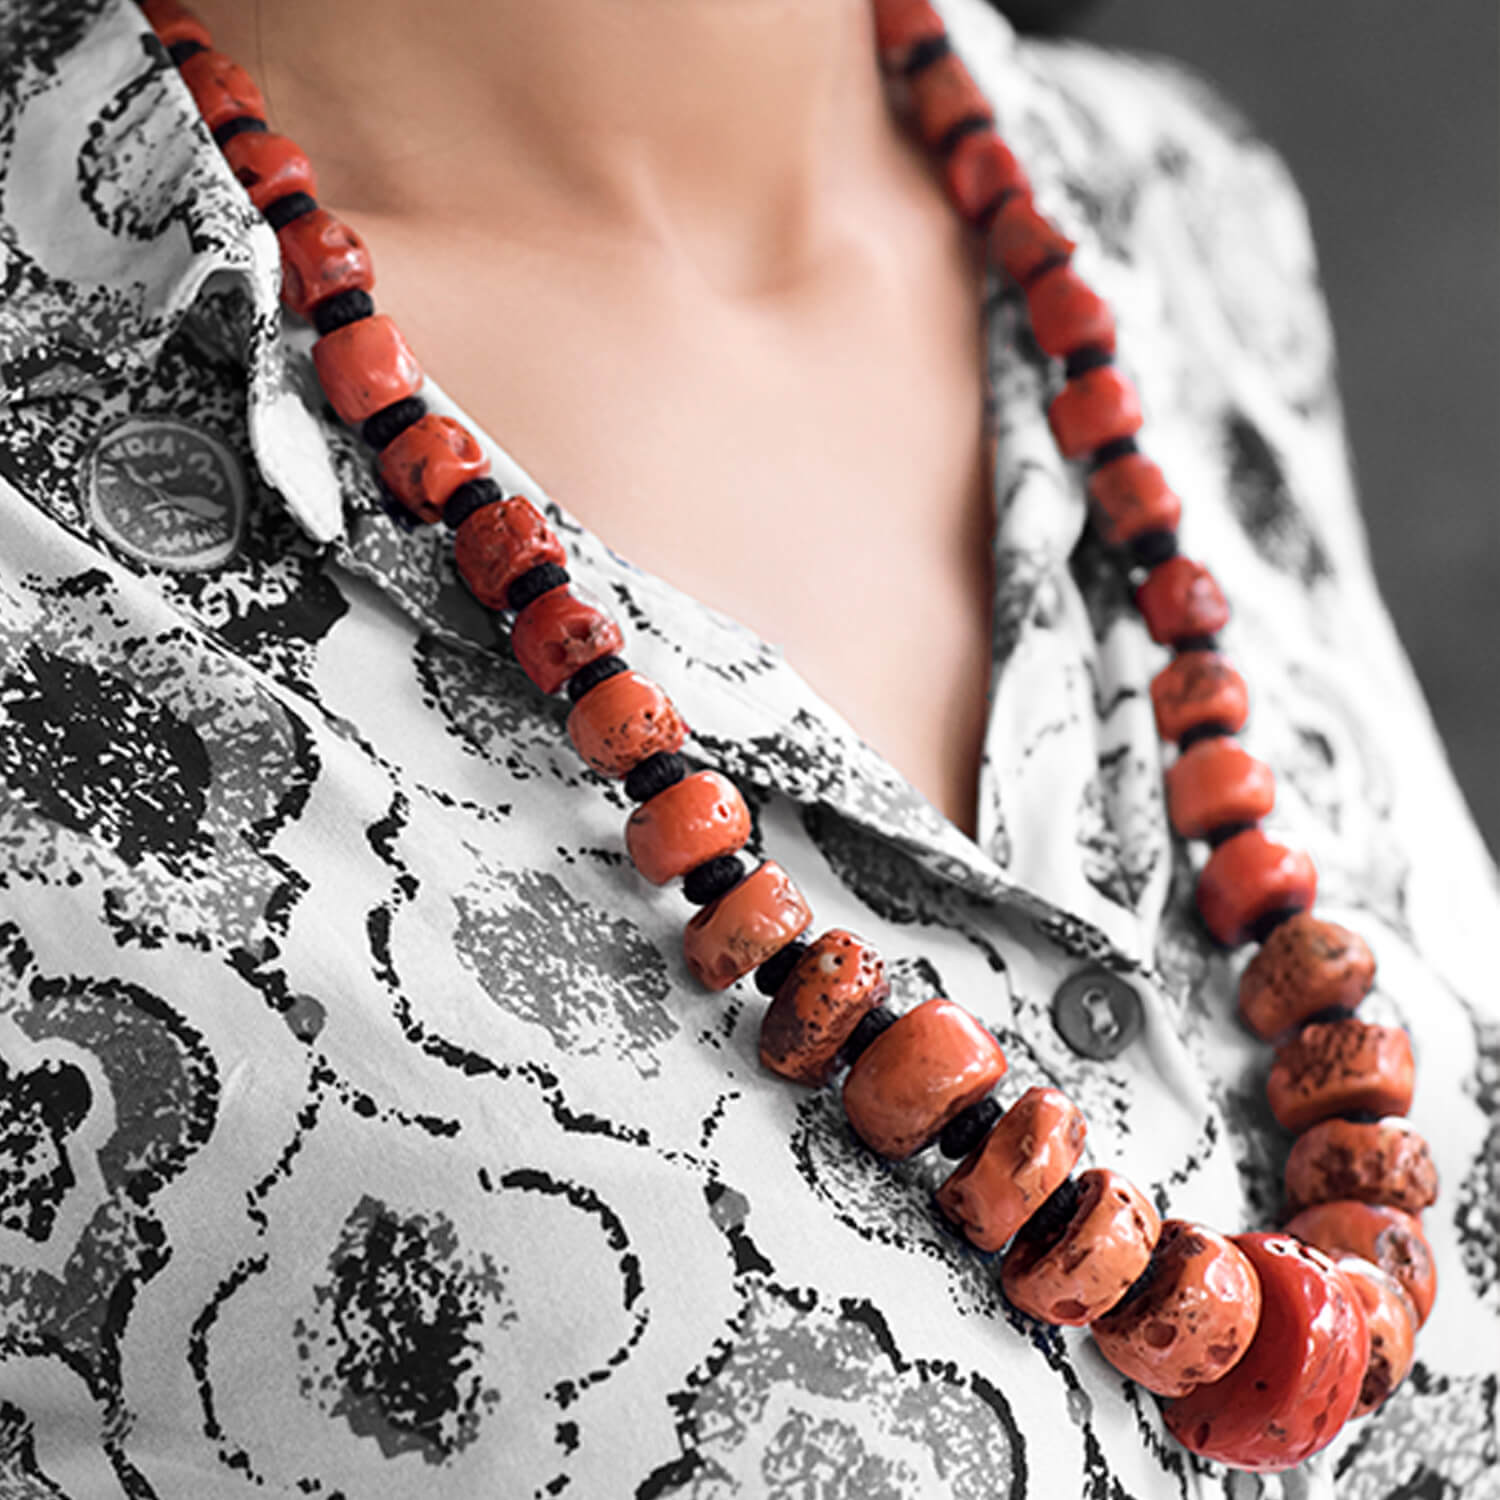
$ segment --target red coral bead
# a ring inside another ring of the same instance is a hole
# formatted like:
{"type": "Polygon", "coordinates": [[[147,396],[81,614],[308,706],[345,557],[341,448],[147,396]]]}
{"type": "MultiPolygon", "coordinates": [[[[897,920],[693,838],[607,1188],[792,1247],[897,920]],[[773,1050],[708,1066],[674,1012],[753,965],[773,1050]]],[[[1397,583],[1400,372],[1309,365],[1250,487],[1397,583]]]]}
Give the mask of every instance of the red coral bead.
{"type": "Polygon", "coordinates": [[[194,54],[183,61],[179,71],[210,131],[215,131],[232,120],[247,117],[264,120],[265,105],[259,90],[247,72],[222,53],[209,49],[194,54]]]}
{"type": "Polygon", "coordinates": [[[391,491],[420,521],[431,524],[441,518],[446,501],[460,485],[489,474],[491,465],[477,439],[462,424],[448,417],[429,412],[395,437],[380,453],[380,473],[391,491]]]}
{"type": "Polygon", "coordinates": [[[813,913],[796,885],[780,866],[770,859],[687,922],[682,947],[688,968],[702,985],[713,991],[723,990],[779,951],[809,926],[813,913]]]}
{"type": "Polygon", "coordinates": [[[836,1069],[838,1053],[865,1014],[884,1002],[889,993],[889,982],[881,956],[871,944],[846,930],[836,928],[824,933],[802,954],[764,1012],[760,1035],[760,1059],[764,1066],[786,1078],[815,1087],[824,1084],[836,1069]]]}
{"type": "Polygon", "coordinates": [[[1104,366],[1086,371],[1068,380],[1048,408],[1048,419],[1060,452],[1067,458],[1081,458],[1109,444],[1131,436],[1141,428],[1143,418],[1138,393],[1129,379],[1113,366],[1104,366]]]}
{"type": "Polygon", "coordinates": [[[149,24],[163,45],[169,48],[183,42],[193,42],[205,48],[212,48],[212,41],[208,28],[191,10],[174,0],[143,0],[141,8],[149,24]]]}
{"type": "Polygon", "coordinates": [[[905,65],[914,47],[923,43],[936,41],[945,35],[944,22],[929,0],[875,0],[874,15],[877,48],[883,63],[889,70],[898,71],[905,65]]]}
{"type": "Polygon", "coordinates": [[[980,223],[995,208],[1003,194],[1029,191],[1028,179],[1013,154],[994,130],[983,130],[962,137],[945,159],[943,170],[948,194],[961,215],[971,223],[980,223]]]}
{"type": "Polygon", "coordinates": [[[1216,829],[1235,824],[1257,822],[1271,812],[1275,799],[1275,778],[1270,768],[1247,752],[1237,741],[1228,737],[1216,737],[1194,744],[1182,753],[1166,773],[1165,782],[1170,823],[1183,838],[1202,838],[1216,829]]]}
{"type": "Polygon", "coordinates": [[[686,740],[687,727],[672,700],[659,685],[642,674],[627,670],[613,675],[596,684],[575,703],[567,719],[568,734],[580,756],[597,772],[608,777],[623,777],[638,763],[656,752],[676,752],[686,740]]]}
{"type": "Polygon", "coordinates": [[[1199,1456],[1253,1472],[1278,1472],[1298,1465],[1332,1441],[1358,1403],[1369,1357],[1369,1336],[1362,1300],[1353,1285],[1326,1255],[1284,1234],[1253,1233],[1230,1237],[1251,1263],[1261,1286],[1261,1321],[1249,1350],[1226,1376],[1166,1405],[1166,1426],[1183,1445],[1199,1456]]]}
{"type": "Polygon", "coordinates": [[[222,147],[223,154],[238,180],[248,193],[254,206],[263,212],[278,199],[294,193],[316,196],[316,178],[307,157],[291,138],[272,132],[245,131],[230,138],[222,147]]]}
{"type": "Polygon", "coordinates": [[[1177,741],[1193,730],[1214,726],[1233,734],[1248,722],[1249,696],[1244,680],[1227,658],[1213,651],[1191,650],[1177,656],[1151,680],[1151,694],[1158,732],[1164,741],[1177,741]]]}
{"type": "Polygon", "coordinates": [[[1306,910],[1314,904],[1317,882],[1316,871],[1308,855],[1270,840],[1261,830],[1251,828],[1226,840],[1216,848],[1199,875],[1196,890],[1197,907],[1208,930],[1225,947],[1235,947],[1248,940],[1258,920],[1280,910],[1306,910]]]}
{"type": "MultiPolygon", "coordinates": [[[[1145,534],[1156,532],[1176,532],[1181,516],[1181,501],[1168,485],[1161,468],[1143,454],[1126,454],[1091,471],[1086,486],[1095,505],[1096,526],[1103,541],[1110,546],[1121,546],[1145,534]]],[[[1036,285],[1049,282],[1055,273],[1047,273],[1036,285]]]]}
{"type": "Polygon", "coordinates": [[[1037,210],[1029,193],[1018,193],[1003,204],[993,221],[989,235],[991,258],[1000,265],[1007,276],[1023,285],[1045,268],[1066,261],[1077,247],[1037,210]]]}
{"type": "Polygon", "coordinates": [[[1115,322],[1110,306],[1083,281],[1071,265],[1063,264],[1048,270],[1031,282],[1027,290],[1028,312],[1033,334],[1040,347],[1055,358],[1064,358],[1082,348],[1098,348],[1113,351],[1116,343],[1115,322]]]}
{"type": "Polygon", "coordinates": [[[706,769],[682,779],[653,796],[630,815],[626,827],[626,848],[639,873],[652,884],[661,885],[686,874],[705,862],[740,850],[751,833],[751,817],[740,790],[722,774],[706,769]]]}
{"type": "Polygon", "coordinates": [[[352,289],[370,290],[374,284],[373,264],[367,247],[354,230],[326,209],[316,208],[288,222],[277,233],[282,263],[282,299],[295,314],[307,318],[315,305],[333,294],[352,289]]]}
{"type": "Polygon", "coordinates": [[[1152,569],[1135,594],[1135,602],[1154,641],[1166,645],[1214,634],[1228,622],[1231,610],[1211,572],[1201,564],[1179,554],[1164,561],[1152,569]]]}
{"type": "Polygon", "coordinates": [[[1415,1069],[1409,1036],[1403,1028],[1375,1025],[1352,1017],[1338,1021],[1310,1023],[1278,1048],[1267,1081],[1268,1102],[1277,1121],[1287,1130],[1300,1131],[1333,1115],[1369,1111],[1379,1116],[1406,1114],[1411,1105],[1415,1069]]]}
{"type": "Polygon", "coordinates": [[[1396,1208],[1350,1200],[1336,1200],[1306,1208],[1286,1224],[1285,1233],[1299,1237],[1331,1255],[1347,1253],[1364,1257],[1395,1278],[1411,1297],[1420,1326],[1429,1316],[1437,1291],[1435,1261],[1418,1219],[1396,1208]]]}
{"type": "Polygon", "coordinates": [[[521,609],[512,625],[511,644],[516,659],[536,686],[546,693],[554,693],[582,667],[602,656],[618,653],[624,647],[620,626],[600,607],[567,585],[549,590],[521,609]]]}
{"type": "Polygon", "coordinates": [[[522,496],[512,496],[476,509],[458,527],[453,545],[457,570],[477,600],[494,611],[508,609],[507,596],[511,584],[522,574],[543,563],[565,564],[567,551],[536,507],[522,496]]]}
{"type": "Polygon", "coordinates": [[[386,315],[376,315],[342,326],[322,336],[313,346],[313,357],[323,390],[344,422],[356,425],[386,406],[415,394],[422,382],[422,370],[394,322],[386,315]]]}
{"type": "Polygon", "coordinates": [[[929,147],[940,148],[954,128],[968,121],[992,119],[992,110],[988,99],[957,54],[950,52],[921,69],[910,81],[910,85],[921,137],[929,147]]]}

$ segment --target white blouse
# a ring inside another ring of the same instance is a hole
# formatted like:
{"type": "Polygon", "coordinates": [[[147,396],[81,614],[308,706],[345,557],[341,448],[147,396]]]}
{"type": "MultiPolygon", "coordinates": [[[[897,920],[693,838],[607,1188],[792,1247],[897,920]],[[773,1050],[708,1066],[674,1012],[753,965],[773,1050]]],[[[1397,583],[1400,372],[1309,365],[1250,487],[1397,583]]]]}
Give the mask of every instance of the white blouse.
{"type": "MultiPolygon", "coordinates": [[[[1122,366],[1142,392],[1146,446],[1184,497],[1183,549],[1213,567],[1235,610],[1222,638],[1253,692],[1246,744],[1278,777],[1272,831],[1315,857],[1322,914],[1363,934],[1380,964],[1367,1015],[1409,1027],[1420,1068],[1412,1119],[1433,1147],[1443,1194],[1425,1218],[1441,1290],[1407,1384],[1303,1469],[1261,1480],[1193,1460],[1166,1434],[1156,1402],[1101,1359],[1085,1332],[1036,1325],[1001,1298],[997,1257],[973,1251],[932,1206],[944,1159],[880,1160],[850,1134],[836,1088],[800,1090],[760,1068],[754,985],[710,997],[687,975],[678,934],[692,907],[637,877],[622,848],[628,798],[582,765],[563,731],[569,702],[537,692],[509,655],[506,618],[484,612],[457,580],[443,527],[409,530],[386,509],[362,443],[327,411],[310,367],[311,329],[279,313],[277,244],[209,139],[178,76],[128,0],[18,0],[0,23],[0,1050],[0,1493],[86,1500],[518,1496],[1022,1499],[1500,1496],[1500,1016],[1488,947],[1500,925],[1500,891],[1374,585],[1345,450],[1330,335],[1303,207],[1279,159],[1194,80],[1163,64],[1019,38],[980,0],[947,0],[953,35],[1086,277],[1116,310],[1122,366]]],[[[1286,1138],[1262,1101],[1270,1054],[1234,1017],[1240,953],[1217,949],[1194,913],[1192,850],[1168,837],[1148,682],[1163,662],[1088,522],[1080,469],[1059,459],[1044,416],[1055,373],[1026,334],[1017,292],[994,282],[986,302],[996,487],[992,665],[977,839],[948,822],[753,630],[616,555],[482,433],[501,486],[536,500],[568,547],[570,572],[620,619],[630,663],[665,686],[692,728],[687,755],[734,778],[755,815],[750,852],[788,868],[826,927],[852,928],[887,956],[897,1009],[945,994],[977,1014],[1009,1056],[1002,1103],[1038,1082],[1063,1087],[1088,1114],[1087,1163],[1120,1168],[1169,1211],[1232,1232],[1278,1224],[1286,1138]],[[1053,997],[1090,968],[1139,1002],[1143,1032],[1112,1060],[1079,1056],[1054,1026],[1053,997]]]]}

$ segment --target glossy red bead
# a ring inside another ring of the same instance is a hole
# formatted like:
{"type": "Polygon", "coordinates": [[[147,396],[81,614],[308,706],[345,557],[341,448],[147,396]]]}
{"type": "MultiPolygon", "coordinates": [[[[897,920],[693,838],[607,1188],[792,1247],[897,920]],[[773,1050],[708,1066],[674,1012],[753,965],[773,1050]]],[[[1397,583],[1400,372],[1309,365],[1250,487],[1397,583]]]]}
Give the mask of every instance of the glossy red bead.
{"type": "Polygon", "coordinates": [[[989,234],[990,256],[1011,279],[1023,285],[1044,268],[1068,259],[1077,247],[1037,210],[1030,193],[1019,193],[1005,202],[993,220],[989,234]]]}
{"type": "Polygon", "coordinates": [[[716,771],[706,770],[687,776],[656,794],[632,812],[626,824],[626,847],[638,871],[652,884],[661,885],[680,877],[709,860],[739,851],[750,837],[751,819],[742,795],[732,781],[716,771]]]}
{"type": "Polygon", "coordinates": [[[1027,176],[1007,146],[993,130],[983,130],[962,137],[948,155],[943,165],[944,177],[949,197],[961,215],[971,223],[979,223],[996,207],[1003,193],[1029,191],[1027,176]]]}
{"type": "Polygon", "coordinates": [[[340,417],[347,423],[358,424],[384,407],[415,394],[422,384],[422,371],[399,330],[390,317],[378,314],[335,329],[319,338],[313,348],[313,359],[323,390],[340,417]]]}
{"type": "Polygon", "coordinates": [[[1102,447],[1133,435],[1141,428],[1143,418],[1138,394],[1132,382],[1112,365],[1086,371],[1068,380],[1048,408],[1048,419],[1060,452],[1067,458],[1082,458],[1102,447]]]}
{"type": "Polygon", "coordinates": [[[517,660],[534,684],[545,693],[557,692],[579,669],[600,657],[621,652],[624,643],[621,628],[602,608],[567,584],[541,594],[518,613],[511,628],[511,647],[517,660]]]}
{"type": "Polygon", "coordinates": [[[956,52],[950,52],[921,69],[910,81],[911,96],[915,107],[920,135],[929,147],[938,148],[955,127],[967,121],[992,118],[992,110],[988,99],[956,52]]]}
{"type": "Polygon", "coordinates": [[[1168,1428],[1187,1449],[1205,1458],[1255,1472],[1279,1472],[1302,1463],[1333,1440],[1358,1403],[1369,1356],[1369,1335],[1361,1297],[1329,1257],[1285,1234],[1251,1233],[1230,1237],[1251,1263],[1261,1286],[1261,1319],[1250,1349],[1226,1376],[1167,1404],[1164,1413],[1168,1428]]]}
{"type": "Polygon", "coordinates": [[[889,69],[897,72],[905,65],[914,47],[922,43],[934,42],[945,35],[944,21],[929,0],[876,0],[873,6],[877,48],[883,64],[889,69]]]}
{"type": "Polygon", "coordinates": [[[143,0],[141,7],[147,21],[164,46],[171,47],[184,42],[193,42],[205,48],[212,48],[212,41],[208,28],[193,12],[176,0],[143,0]]]}
{"type": "Polygon", "coordinates": [[[466,517],[455,533],[454,554],[456,567],[465,584],[482,604],[493,610],[506,610],[508,589],[518,576],[545,562],[562,566],[566,561],[566,550],[536,506],[518,494],[481,507],[466,517]]]}
{"type": "Polygon", "coordinates": [[[1270,768],[1247,752],[1235,739],[1228,737],[1217,737],[1197,742],[1181,753],[1165,775],[1168,814],[1173,827],[1181,837],[1197,839],[1228,825],[1257,822],[1272,811],[1275,799],[1275,780],[1270,768]]]}
{"type": "Polygon", "coordinates": [[[264,212],[274,201],[293,193],[301,193],[316,197],[316,178],[308,158],[289,137],[271,132],[245,131],[231,137],[222,146],[223,155],[256,208],[264,212]]]}
{"type": "Polygon", "coordinates": [[[1082,348],[1098,348],[1113,351],[1116,343],[1115,322],[1109,305],[1084,282],[1070,264],[1063,264],[1046,271],[1034,279],[1027,288],[1027,305],[1033,335],[1043,351],[1056,358],[1064,358],[1082,348]]]}
{"type": "MultiPolygon", "coordinates": [[[[1087,488],[1095,507],[1095,524],[1101,538],[1108,546],[1121,546],[1145,534],[1156,532],[1176,532],[1181,517],[1181,501],[1169,486],[1160,467],[1144,455],[1137,453],[1121,456],[1093,470],[1087,478],[1087,488]]],[[[1055,273],[1047,273],[1037,284],[1047,282],[1055,273]]]]}
{"type": "Polygon", "coordinates": [[[193,54],[180,64],[179,71],[210,131],[215,131],[232,120],[247,117],[264,120],[265,106],[261,93],[248,73],[226,56],[210,48],[193,54]]]}
{"type": "Polygon", "coordinates": [[[1308,855],[1271,840],[1261,829],[1251,828],[1226,840],[1215,849],[1199,874],[1195,899],[1201,916],[1210,933],[1225,947],[1235,947],[1250,939],[1258,920],[1280,910],[1308,910],[1314,903],[1317,886],[1316,871],[1308,855]]]}
{"type": "Polygon", "coordinates": [[[1436,1265],[1418,1218],[1393,1207],[1350,1200],[1338,1200],[1315,1205],[1300,1212],[1285,1225],[1285,1233],[1298,1237],[1332,1255],[1347,1253],[1364,1257],[1395,1278],[1412,1299],[1420,1326],[1428,1318],[1436,1296],[1436,1265]]]}
{"type": "Polygon", "coordinates": [[[458,486],[488,474],[492,465],[474,435],[457,420],[430,412],[401,432],[381,452],[379,462],[381,476],[394,495],[418,520],[429,524],[440,520],[447,500],[458,486]]]}
{"type": "Polygon", "coordinates": [[[313,307],[334,293],[357,289],[369,291],[375,283],[370,253],[356,232],[326,209],[318,208],[296,217],[277,231],[282,263],[282,301],[300,317],[309,318],[313,307]]]}
{"type": "Polygon", "coordinates": [[[1207,568],[1179,553],[1153,567],[1135,594],[1135,601],[1153,640],[1165,645],[1212,635],[1224,627],[1230,617],[1229,606],[1216,580],[1207,568]]]}
{"type": "Polygon", "coordinates": [[[1213,725],[1231,734],[1240,731],[1248,720],[1249,704],[1247,687],[1241,675],[1223,655],[1212,651],[1194,650],[1179,654],[1151,680],[1151,695],[1158,733],[1164,741],[1175,742],[1192,731],[1213,725]]]}

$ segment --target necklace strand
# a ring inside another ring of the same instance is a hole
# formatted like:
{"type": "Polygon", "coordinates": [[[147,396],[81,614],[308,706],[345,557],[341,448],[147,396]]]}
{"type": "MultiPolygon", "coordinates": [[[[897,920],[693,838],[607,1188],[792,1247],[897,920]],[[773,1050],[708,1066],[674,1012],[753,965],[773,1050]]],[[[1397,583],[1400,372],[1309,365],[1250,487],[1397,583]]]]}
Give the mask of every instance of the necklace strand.
{"type": "MultiPolygon", "coordinates": [[[[585,762],[636,801],[624,843],[639,873],[656,886],[675,880],[697,910],[682,940],[689,971],[714,992],[750,975],[766,997],[759,1056],[769,1071],[816,1088],[843,1071],[842,1100],[851,1128],[874,1152],[899,1161],[933,1144],[956,1165],[935,1194],[942,1213],[981,1251],[1002,1252],[1000,1284],[1011,1305],[1046,1324],[1088,1327],[1106,1360],[1162,1399],[1166,1427],[1190,1451],[1233,1467],[1269,1472],[1294,1466],[1329,1444],[1347,1420],[1372,1412],[1406,1375],[1437,1284],[1418,1216],[1437,1196],[1428,1146],[1405,1122],[1414,1083],[1408,1034],[1354,1015],[1374,981],[1374,957],[1358,935],[1312,915],[1317,876],[1308,855],[1270,840],[1260,825],[1274,805],[1274,775],[1234,738],[1249,718],[1246,685],[1217,644],[1230,610],[1210,571],[1177,550],[1181,502],[1136,441],[1143,417],[1135,388],[1116,366],[1114,316],[1072,267],[1073,244],[1036,208],[1026,174],[997,133],[990,103],[954,50],[931,0],[874,0],[875,47],[897,103],[937,163],[948,197],[1025,303],[1032,335],[1064,377],[1047,413],[1061,456],[1085,465],[1093,526],[1121,563],[1150,637],[1172,654],[1150,685],[1158,733],[1179,752],[1165,775],[1168,816],[1178,836],[1210,845],[1194,894],[1205,929],[1222,948],[1259,944],[1238,985],[1241,1020],[1276,1049],[1267,1094],[1278,1124],[1298,1135],[1285,1167],[1288,1219],[1282,1231],[1224,1235],[1199,1223],[1167,1218],[1124,1175],[1103,1167],[1073,1175],[1087,1136],[1083,1114],[1058,1088],[1032,1087],[1006,1110],[992,1095],[1007,1066],[997,1040],[960,1005],[938,997],[895,1015],[882,959],[870,942],[839,928],[809,940],[813,913],[792,879],[772,859],[746,870],[751,815],[736,785],[714,769],[691,771],[681,751],[689,731],[664,689],[625,663],[620,625],[570,588],[565,548],[531,501],[502,491],[474,434],[421,401],[422,371],[393,321],[374,311],[372,259],[358,235],[317,203],[314,171],[294,142],[269,130],[260,91],[178,0],[145,0],[143,8],[238,179],[279,237],[283,302],[319,331],[312,358],[329,403],[376,450],[381,481],[417,525],[441,521],[454,531],[455,568],[482,605],[509,616],[514,656],[542,692],[569,694],[568,736],[585,762]]],[[[1113,1057],[1138,1031],[1099,989],[1057,1022],[1079,1052],[1113,1057]]]]}

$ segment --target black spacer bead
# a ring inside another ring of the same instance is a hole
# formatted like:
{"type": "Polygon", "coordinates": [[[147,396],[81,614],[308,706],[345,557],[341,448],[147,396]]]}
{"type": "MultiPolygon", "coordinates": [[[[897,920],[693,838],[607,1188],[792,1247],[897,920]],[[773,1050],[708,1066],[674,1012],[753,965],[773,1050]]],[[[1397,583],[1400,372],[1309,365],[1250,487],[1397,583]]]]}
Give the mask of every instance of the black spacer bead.
{"type": "Polygon", "coordinates": [[[1180,751],[1185,751],[1193,745],[1205,740],[1229,736],[1232,732],[1226,725],[1211,722],[1192,727],[1179,736],[1177,744],[1180,751]]]}
{"type": "Polygon", "coordinates": [[[799,937],[791,940],[760,964],[755,971],[756,988],[764,995],[774,996],[810,945],[806,940],[799,937]]]}
{"type": "Polygon", "coordinates": [[[627,775],[624,782],[625,791],[632,800],[639,802],[648,801],[660,792],[682,780],[686,773],[686,760],[677,752],[657,751],[636,764],[627,775]]]}
{"type": "Polygon", "coordinates": [[[885,1006],[877,1006],[863,1016],[840,1050],[837,1061],[844,1066],[852,1066],[869,1046],[898,1019],[898,1015],[885,1006]]]}
{"type": "Polygon", "coordinates": [[[1021,190],[1013,186],[1003,189],[980,210],[974,222],[981,231],[987,232],[1000,212],[1011,199],[1020,196],[1021,190]]]}
{"type": "Polygon", "coordinates": [[[1136,438],[1132,435],[1118,439],[1095,450],[1091,456],[1090,465],[1092,469],[1098,469],[1120,458],[1137,454],[1139,450],[1136,438]]]}
{"type": "Polygon", "coordinates": [[[899,71],[904,78],[912,79],[934,63],[949,55],[952,49],[949,37],[945,34],[917,42],[912,48],[899,71]]]}
{"type": "Polygon", "coordinates": [[[455,489],[444,504],[443,521],[451,528],[456,529],[472,514],[485,506],[502,500],[505,496],[498,484],[491,478],[487,476],[468,481],[455,489]]]}
{"type": "Polygon", "coordinates": [[[1365,1109],[1356,1109],[1339,1113],[1337,1118],[1351,1123],[1362,1124],[1374,1124],[1379,1122],[1383,1117],[1376,1111],[1365,1109]]]}
{"type": "Polygon", "coordinates": [[[1082,1190],[1075,1177],[1069,1176],[1044,1202],[1036,1212],[1019,1230],[1016,1239],[1035,1245],[1047,1245],[1058,1239],[1073,1217],[1082,1190]]]}
{"type": "MultiPolygon", "coordinates": [[[[319,334],[324,335],[349,324],[370,317],[374,311],[374,303],[368,292],[357,288],[351,288],[325,297],[312,308],[312,319],[319,334]]],[[[376,412],[366,422],[366,427],[382,413],[376,412]]]]}
{"type": "Polygon", "coordinates": [[[1315,1024],[1331,1024],[1350,1019],[1354,1014],[1352,1009],[1335,1005],[1328,1005],[1302,1018],[1297,1027],[1298,1031],[1315,1024]]]}
{"type": "Polygon", "coordinates": [[[1154,530],[1134,538],[1126,547],[1131,564],[1149,570],[1177,555],[1179,549],[1177,536],[1174,531],[1154,530]]]}
{"type": "MultiPolygon", "coordinates": [[[[427,407],[420,397],[411,396],[393,403],[373,413],[362,425],[361,433],[366,444],[377,451],[383,450],[388,444],[427,413],[427,407]]],[[[315,311],[315,317],[321,316],[323,309],[349,295],[366,295],[357,292],[336,294],[320,303],[315,311]]]]}
{"type": "Polygon", "coordinates": [[[318,208],[316,200],[306,193],[294,192],[277,199],[268,205],[263,212],[266,219],[274,230],[278,231],[294,220],[318,208]]]}
{"type": "Polygon", "coordinates": [[[1023,289],[1028,290],[1050,272],[1070,263],[1072,254],[1064,252],[1050,255],[1044,259],[1026,276],[1019,282],[1023,289]]]}
{"type": "Polygon", "coordinates": [[[166,50],[173,64],[180,68],[183,63],[191,57],[208,49],[195,40],[184,40],[173,44],[166,50]]]}
{"type": "Polygon", "coordinates": [[[214,142],[222,149],[228,141],[241,134],[248,133],[267,133],[268,126],[265,120],[253,116],[245,115],[231,120],[218,127],[213,133],[214,142]]]}
{"type": "Polygon", "coordinates": [[[715,857],[694,868],[683,879],[683,893],[689,901],[696,905],[704,906],[716,900],[744,880],[746,872],[744,863],[735,853],[715,857]]]}
{"type": "Polygon", "coordinates": [[[584,665],[567,680],[566,689],[570,699],[576,702],[595,686],[611,677],[629,669],[625,660],[617,655],[606,655],[584,665]]]}
{"type": "Polygon", "coordinates": [[[1300,907],[1289,907],[1269,912],[1258,919],[1250,929],[1251,936],[1256,943],[1264,943],[1274,930],[1286,921],[1299,914],[1304,909],[1300,907]]]}
{"type": "Polygon", "coordinates": [[[550,562],[545,562],[536,565],[521,574],[511,582],[506,593],[506,605],[508,609],[518,612],[543,594],[568,582],[570,576],[564,566],[550,562]]]}
{"type": "Polygon", "coordinates": [[[1114,364],[1114,351],[1098,345],[1085,345],[1068,353],[1065,362],[1065,377],[1070,380],[1096,369],[1114,364]]]}
{"type": "Polygon", "coordinates": [[[1216,848],[1230,839],[1257,826],[1254,822],[1235,822],[1222,825],[1211,830],[1204,836],[1206,841],[1211,847],[1216,848]]]}
{"type": "Polygon", "coordinates": [[[994,118],[988,114],[977,114],[963,117],[945,131],[936,144],[935,151],[940,158],[951,154],[961,140],[970,135],[981,133],[994,127],[994,118]]]}
{"type": "Polygon", "coordinates": [[[956,1160],[967,1156],[988,1134],[1003,1112],[1001,1107],[993,1096],[987,1096],[962,1111],[945,1126],[939,1138],[939,1150],[944,1157],[956,1160]]]}
{"type": "Polygon", "coordinates": [[[1218,652],[1220,643],[1215,635],[1203,635],[1199,636],[1183,637],[1173,642],[1172,647],[1175,653],[1180,654],[1193,651],[1218,652]]]}
{"type": "Polygon", "coordinates": [[[1160,1253],[1162,1241],[1158,1239],[1145,1266],[1140,1274],[1110,1310],[1111,1314],[1117,1312],[1133,1303],[1148,1290],[1159,1274],[1162,1258],[1160,1253]]]}

